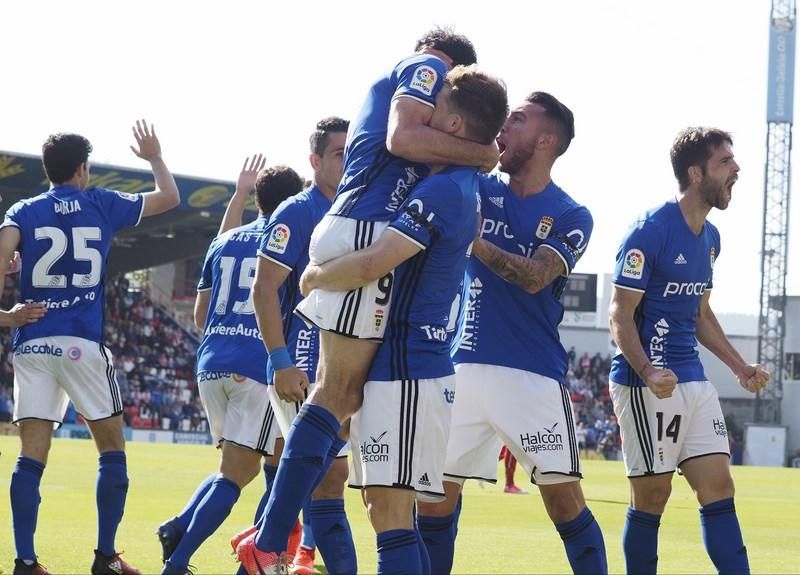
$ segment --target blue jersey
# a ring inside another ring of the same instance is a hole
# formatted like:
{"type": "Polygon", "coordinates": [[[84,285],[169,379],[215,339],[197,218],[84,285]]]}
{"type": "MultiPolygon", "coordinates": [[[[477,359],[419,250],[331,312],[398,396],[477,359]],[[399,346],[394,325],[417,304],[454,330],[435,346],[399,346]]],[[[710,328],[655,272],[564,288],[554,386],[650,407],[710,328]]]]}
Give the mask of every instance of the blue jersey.
{"type": "Polygon", "coordinates": [[[258,247],[267,226],[267,218],[260,217],[251,223],[231,230],[214,238],[209,247],[198,286],[198,291],[211,290],[210,302],[202,339],[197,352],[197,372],[231,372],[266,384],[266,371],[267,353],[257,323],[251,295],[251,289],[255,279],[258,247]]]}
{"type": "MultiPolygon", "coordinates": [[[[673,199],[661,206],[648,212],[629,229],[617,254],[613,283],[620,288],[641,292],[643,296],[634,316],[643,348],[653,367],[670,369],[676,374],[679,383],[706,380],[696,347],[696,319],[703,293],[712,287],[713,265],[720,252],[720,238],[718,230],[709,222],[705,223],[699,235],[695,235],[684,218],[677,201],[673,199]]],[[[621,353],[612,360],[610,379],[619,384],[637,386],[644,385],[621,353]]]]}
{"type": "Polygon", "coordinates": [[[357,117],[351,122],[345,150],[343,177],[330,213],[359,220],[376,221],[392,221],[414,185],[429,172],[426,165],[408,161],[391,154],[386,147],[388,120],[392,100],[401,97],[409,97],[433,107],[448,70],[442,60],[429,54],[417,54],[401,61],[386,75],[373,84],[357,117]]]}
{"type": "Polygon", "coordinates": [[[469,167],[452,167],[428,177],[412,193],[400,214],[384,233],[399,233],[424,249],[399,266],[394,273],[392,301],[384,341],[380,347],[369,374],[369,381],[395,381],[405,379],[426,379],[442,377],[455,373],[449,351],[456,327],[466,267],[472,242],[476,235],[479,209],[477,169],[469,167]]]}
{"type": "MultiPolygon", "coordinates": [[[[259,255],[285,268],[290,272],[280,291],[281,314],[284,330],[284,336],[289,354],[296,367],[306,372],[310,382],[314,382],[319,352],[319,336],[318,329],[308,327],[302,319],[292,312],[303,298],[299,290],[299,279],[309,262],[308,250],[311,236],[314,228],[331,206],[330,200],[315,185],[281,203],[271,216],[267,230],[259,248],[259,255]]],[[[272,381],[274,372],[272,366],[268,362],[268,381],[272,381]]]]}
{"type": "MultiPolygon", "coordinates": [[[[475,363],[503,366],[531,372],[565,383],[567,356],[559,337],[558,326],[564,315],[560,299],[567,277],[560,277],[534,295],[503,279],[473,256],[467,269],[468,297],[463,320],[462,337],[454,357],[455,363],[475,363]]],[[[591,214],[552,182],[542,192],[521,199],[498,176],[481,176],[480,181],[481,211],[483,218],[481,238],[510,253],[530,257],[538,249],[551,249],[561,257],[568,275],[586,249],[594,225],[591,214]]]]}
{"type": "Polygon", "coordinates": [[[19,201],[7,211],[2,227],[13,226],[19,228],[21,263],[19,280],[20,300],[24,302],[42,302],[47,307],[48,313],[37,322],[18,328],[14,336],[14,348],[27,340],[52,336],[73,336],[100,343],[103,339],[104,315],[104,283],[107,257],[113,234],[125,227],[138,224],[141,217],[144,201],[142,196],[98,188],[83,191],[70,185],[61,185],[32,198],[19,201]]]}

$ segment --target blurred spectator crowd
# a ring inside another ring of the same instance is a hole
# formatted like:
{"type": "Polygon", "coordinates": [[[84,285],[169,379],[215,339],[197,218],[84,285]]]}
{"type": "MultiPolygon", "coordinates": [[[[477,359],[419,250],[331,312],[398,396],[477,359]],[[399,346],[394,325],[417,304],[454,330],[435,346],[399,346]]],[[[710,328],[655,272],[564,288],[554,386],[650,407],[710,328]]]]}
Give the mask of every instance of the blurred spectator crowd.
{"type": "Polygon", "coordinates": [[[568,352],[569,368],[567,375],[567,381],[576,416],[576,434],[580,449],[585,453],[595,452],[606,459],[617,460],[621,451],[621,442],[618,423],[613,411],[613,406],[609,390],[609,375],[612,357],[610,353],[603,357],[599,352],[592,356],[586,351],[579,357],[573,346],[568,352]]]}
{"type": "MultiPolygon", "coordinates": [[[[183,329],[162,309],[154,304],[144,291],[130,289],[129,281],[123,276],[119,276],[106,283],[106,301],[105,344],[112,351],[117,378],[122,393],[125,424],[135,428],[183,431],[207,431],[208,427],[195,380],[195,357],[197,340],[183,329]]],[[[10,330],[0,330],[0,421],[10,421],[13,410],[13,355],[10,330]]],[[[1,303],[8,309],[16,300],[15,278],[7,275],[1,303]]],[[[81,419],[70,403],[64,422],[79,423],[81,419]]]]}

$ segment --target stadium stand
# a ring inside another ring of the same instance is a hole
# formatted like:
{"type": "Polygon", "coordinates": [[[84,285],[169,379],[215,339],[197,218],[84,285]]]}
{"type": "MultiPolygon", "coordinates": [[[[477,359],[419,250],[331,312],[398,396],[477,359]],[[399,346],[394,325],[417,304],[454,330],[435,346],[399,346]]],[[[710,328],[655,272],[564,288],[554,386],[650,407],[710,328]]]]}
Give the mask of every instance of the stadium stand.
{"type": "Polygon", "coordinates": [[[575,412],[578,442],[585,455],[596,453],[607,459],[617,459],[620,452],[621,444],[619,430],[608,387],[611,355],[604,357],[598,352],[591,358],[587,351],[576,361],[571,349],[570,355],[570,368],[566,376],[575,412]]]}
{"type": "MultiPolygon", "coordinates": [[[[120,275],[108,281],[106,287],[106,345],[111,349],[123,399],[125,421],[128,426],[140,429],[160,429],[178,431],[207,431],[207,423],[199,397],[194,374],[197,339],[178,324],[165,309],[154,304],[145,291],[131,289],[127,279],[120,275]]],[[[0,336],[0,422],[10,421],[13,408],[13,356],[11,344],[12,332],[4,330],[0,336]]],[[[3,305],[10,307],[16,299],[15,279],[8,275],[3,293],[3,305]]],[[[64,423],[81,423],[81,418],[70,405],[64,423]]]]}

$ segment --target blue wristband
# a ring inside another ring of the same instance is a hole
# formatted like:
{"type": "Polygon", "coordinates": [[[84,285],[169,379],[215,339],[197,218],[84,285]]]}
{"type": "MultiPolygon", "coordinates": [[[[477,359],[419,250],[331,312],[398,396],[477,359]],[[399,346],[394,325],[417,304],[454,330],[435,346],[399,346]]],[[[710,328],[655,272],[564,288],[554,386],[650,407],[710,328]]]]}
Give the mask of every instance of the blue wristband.
{"type": "Polygon", "coordinates": [[[282,347],[270,351],[269,356],[273,369],[277,370],[294,367],[294,363],[290,357],[286,347],[282,347]]]}

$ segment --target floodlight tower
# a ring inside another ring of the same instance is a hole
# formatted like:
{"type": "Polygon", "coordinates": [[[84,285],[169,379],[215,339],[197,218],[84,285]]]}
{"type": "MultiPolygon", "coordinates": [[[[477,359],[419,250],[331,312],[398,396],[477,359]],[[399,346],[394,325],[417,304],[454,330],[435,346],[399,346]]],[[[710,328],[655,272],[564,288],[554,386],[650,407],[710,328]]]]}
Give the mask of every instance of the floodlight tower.
{"type": "Polygon", "coordinates": [[[780,423],[783,391],[786,288],[791,162],[790,157],[792,141],[796,6],[794,0],[772,0],[770,26],[767,120],[767,145],[762,233],[760,311],[758,341],[758,361],[768,369],[772,376],[769,386],[758,393],[755,399],[755,422],[780,423]]]}

